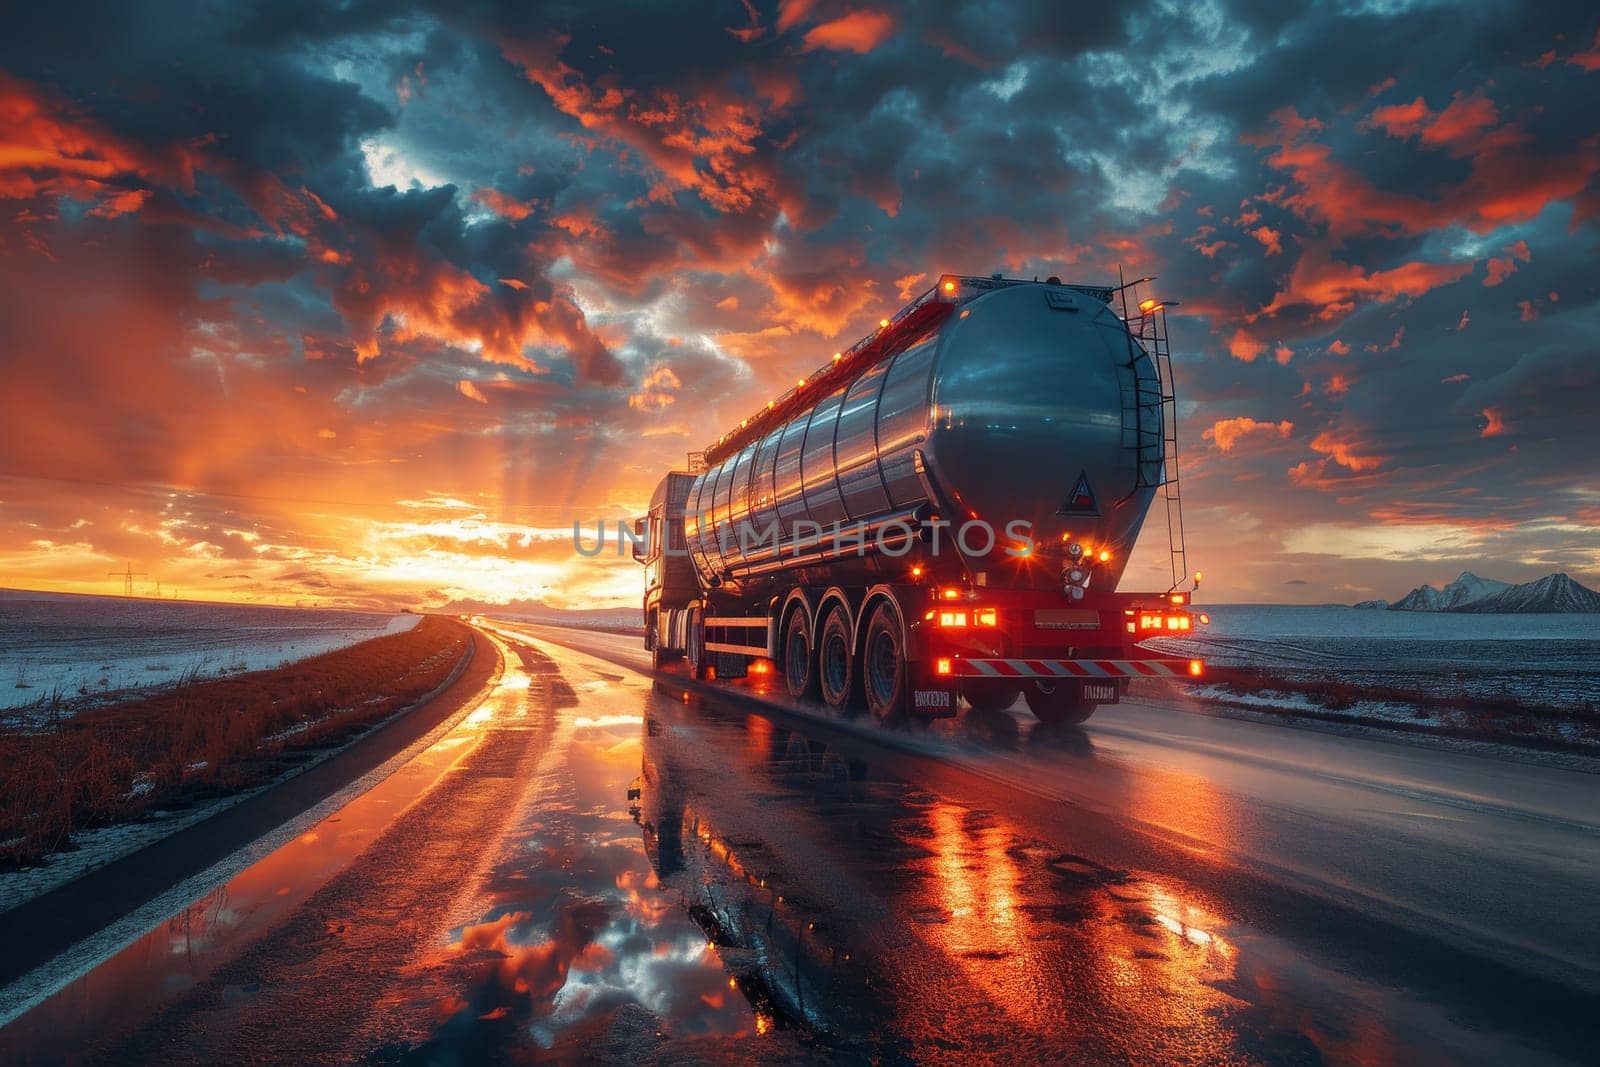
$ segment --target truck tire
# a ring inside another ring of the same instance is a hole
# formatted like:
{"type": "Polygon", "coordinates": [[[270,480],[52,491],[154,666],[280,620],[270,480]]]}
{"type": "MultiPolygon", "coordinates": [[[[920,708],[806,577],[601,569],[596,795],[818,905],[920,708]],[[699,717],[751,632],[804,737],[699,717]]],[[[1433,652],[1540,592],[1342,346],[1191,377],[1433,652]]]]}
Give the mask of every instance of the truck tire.
{"type": "Polygon", "coordinates": [[[1080,725],[1092,716],[1097,704],[1080,699],[1077,684],[1069,681],[1050,681],[1036,679],[1024,684],[1023,691],[1029,708],[1040,722],[1052,725],[1080,725]]]}
{"type": "Polygon", "coordinates": [[[898,721],[905,713],[909,683],[909,671],[905,654],[906,643],[899,616],[889,604],[881,603],[874,611],[869,622],[863,646],[862,665],[862,679],[866,705],[874,718],[881,722],[898,721]]]}
{"type": "Polygon", "coordinates": [[[793,699],[808,701],[815,700],[819,690],[815,650],[810,627],[803,607],[795,606],[785,621],[782,638],[783,665],[787,690],[793,699]]]}
{"type": "Polygon", "coordinates": [[[962,695],[975,711],[982,713],[1004,712],[1013,706],[1021,694],[1021,687],[1004,681],[969,680],[963,686],[962,695]]]}
{"type": "Polygon", "coordinates": [[[855,681],[855,668],[848,614],[841,606],[835,605],[828,611],[817,645],[817,661],[819,686],[825,703],[830,707],[841,712],[847,712],[850,708],[852,688],[855,681]]]}
{"type": "Polygon", "coordinates": [[[704,617],[702,609],[697,606],[690,608],[686,621],[686,655],[690,676],[696,680],[703,680],[707,677],[709,657],[705,645],[704,617]]]}

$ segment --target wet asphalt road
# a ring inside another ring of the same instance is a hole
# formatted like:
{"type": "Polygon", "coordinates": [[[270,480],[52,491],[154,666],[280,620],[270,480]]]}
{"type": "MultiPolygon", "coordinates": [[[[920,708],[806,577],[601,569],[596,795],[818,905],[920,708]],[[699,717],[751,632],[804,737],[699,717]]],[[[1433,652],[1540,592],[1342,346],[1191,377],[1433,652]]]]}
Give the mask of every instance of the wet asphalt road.
{"type": "Polygon", "coordinates": [[[1084,730],[1042,730],[1023,714],[976,716],[897,734],[785,708],[766,677],[709,687],[650,673],[634,638],[509,626],[501,631],[507,669],[488,700],[414,762],[0,1032],[7,1058],[182,1062],[240,1060],[446,1063],[559,1059],[1171,1062],[1584,1062],[1596,1046],[1600,824],[1592,771],[1199,715],[1153,702],[1104,711],[1084,730]]]}

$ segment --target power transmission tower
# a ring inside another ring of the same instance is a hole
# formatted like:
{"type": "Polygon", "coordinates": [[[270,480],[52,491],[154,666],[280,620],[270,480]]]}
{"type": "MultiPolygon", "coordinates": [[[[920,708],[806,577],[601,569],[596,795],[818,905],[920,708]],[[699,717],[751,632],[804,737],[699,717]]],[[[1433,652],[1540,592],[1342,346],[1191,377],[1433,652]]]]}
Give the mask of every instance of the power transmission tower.
{"type": "Polygon", "coordinates": [[[132,572],[130,562],[124,572],[108,572],[108,576],[124,578],[124,596],[133,597],[133,578],[147,576],[147,572],[132,572]]]}

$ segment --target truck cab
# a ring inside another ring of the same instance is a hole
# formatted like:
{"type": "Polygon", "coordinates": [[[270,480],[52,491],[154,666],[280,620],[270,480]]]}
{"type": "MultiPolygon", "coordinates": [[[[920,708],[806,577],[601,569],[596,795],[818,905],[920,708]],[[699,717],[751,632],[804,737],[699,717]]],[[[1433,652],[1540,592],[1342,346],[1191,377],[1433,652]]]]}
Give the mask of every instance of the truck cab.
{"type": "Polygon", "coordinates": [[[672,657],[664,650],[683,647],[665,632],[673,617],[700,596],[700,586],[687,552],[684,530],[685,509],[690,489],[696,477],[694,473],[673,471],[666,476],[653,493],[648,512],[634,522],[632,555],[645,569],[645,587],[643,606],[647,645],[657,664],[672,657]]]}

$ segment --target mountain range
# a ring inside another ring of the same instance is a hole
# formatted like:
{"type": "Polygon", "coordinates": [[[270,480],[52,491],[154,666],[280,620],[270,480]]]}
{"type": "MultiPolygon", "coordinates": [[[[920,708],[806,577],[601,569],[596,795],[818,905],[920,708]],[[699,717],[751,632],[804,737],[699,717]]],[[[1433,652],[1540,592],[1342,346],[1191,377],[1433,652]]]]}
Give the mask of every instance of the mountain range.
{"type": "Polygon", "coordinates": [[[1394,603],[1368,601],[1355,606],[1401,611],[1487,613],[1600,613],[1600,594],[1582,585],[1564,573],[1552,574],[1535,581],[1516,585],[1478,576],[1465,570],[1458,578],[1441,589],[1428,585],[1419,586],[1394,603]]]}

